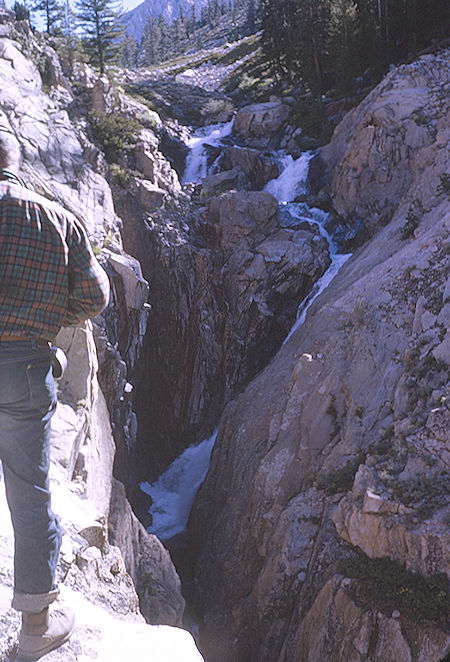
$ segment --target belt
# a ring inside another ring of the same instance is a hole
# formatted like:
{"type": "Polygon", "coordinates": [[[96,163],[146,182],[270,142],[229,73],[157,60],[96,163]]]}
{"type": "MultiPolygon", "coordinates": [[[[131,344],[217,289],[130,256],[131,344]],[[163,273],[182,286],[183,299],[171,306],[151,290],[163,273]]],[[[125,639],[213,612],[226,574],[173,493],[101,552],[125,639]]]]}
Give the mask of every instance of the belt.
{"type": "Polygon", "coordinates": [[[0,342],[29,342],[34,341],[38,347],[50,347],[50,342],[42,338],[37,337],[33,336],[17,336],[5,334],[0,335],[0,342]]]}

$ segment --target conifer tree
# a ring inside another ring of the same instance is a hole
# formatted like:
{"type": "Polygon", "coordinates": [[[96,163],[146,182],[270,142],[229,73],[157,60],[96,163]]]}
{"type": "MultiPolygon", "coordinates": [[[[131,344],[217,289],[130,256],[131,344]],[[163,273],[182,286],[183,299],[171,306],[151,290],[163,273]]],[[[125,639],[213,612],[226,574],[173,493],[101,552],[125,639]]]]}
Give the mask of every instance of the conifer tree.
{"type": "Polygon", "coordinates": [[[155,18],[151,15],[149,15],[144,26],[143,34],[140,47],[141,55],[141,59],[140,63],[144,66],[150,66],[156,63],[158,57],[160,36],[157,24],[155,18]]]}
{"type": "Polygon", "coordinates": [[[61,30],[64,40],[64,52],[60,56],[64,64],[65,61],[65,73],[70,77],[72,77],[74,70],[75,62],[82,59],[81,46],[80,40],[76,34],[76,19],[69,0],[65,0],[62,11],[61,24],[61,30]]]}
{"type": "Polygon", "coordinates": [[[157,61],[159,62],[164,61],[168,57],[171,46],[170,32],[170,27],[164,15],[160,14],[157,20],[157,24],[159,31],[160,35],[159,46],[159,51],[157,54],[157,61]]]}
{"type": "Polygon", "coordinates": [[[122,66],[133,68],[136,68],[138,65],[138,46],[136,40],[132,34],[126,33],[125,34],[122,41],[121,56],[120,61],[122,66]]]}
{"type": "Polygon", "coordinates": [[[99,67],[100,73],[104,73],[106,64],[118,60],[121,48],[121,39],[124,29],[121,19],[122,15],[121,7],[116,0],[77,0],[76,6],[77,10],[76,14],[78,21],[84,32],[83,42],[91,63],[99,67]]]}
{"type": "Polygon", "coordinates": [[[248,34],[253,34],[256,29],[256,13],[255,0],[250,0],[247,7],[246,22],[246,26],[248,34]]]}
{"type": "Polygon", "coordinates": [[[30,18],[30,12],[27,7],[25,3],[26,2],[22,3],[16,0],[13,6],[13,10],[15,15],[15,18],[17,21],[26,20],[29,22],[30,18]]]}
{"type": "Polygon", "coordinates": [[[48,34],[52,34],[57,24],[62,20],[63,10],[58,0],[37,0],[32,6],[31,10],[44,14],[46,27],[46,31],[48,34]]]}
{"type": "Polygon", "coordinates": [[[331,55],[330,60],[330,69],[334,82],[334,87],[341,92],[346,94],[352,92],[356,77],[361,73],[362,69],[358,51],[357,42],[358,24],[357,7],[354,0],[332,0],[329,29],[329,44],[328,48],[331,55]]]}

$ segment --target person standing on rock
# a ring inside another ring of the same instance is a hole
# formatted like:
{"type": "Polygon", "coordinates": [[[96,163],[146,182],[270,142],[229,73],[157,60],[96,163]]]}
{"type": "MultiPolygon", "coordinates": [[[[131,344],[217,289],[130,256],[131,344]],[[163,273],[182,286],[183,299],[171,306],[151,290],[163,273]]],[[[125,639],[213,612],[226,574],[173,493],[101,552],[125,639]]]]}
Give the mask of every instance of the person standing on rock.
{"type": "Polygon", "coordinates": [[[14,529],[14,592],[12,606],[22,613],[22,625],[19,636],[19,659],[35,660],[66,642],[74,630],[74,615],[68,607],[48,608],[58,595],[55,574],[61,542],[59,523],[51,508],[51,498],[49,489],[50,421],[57,403],[54,375],[55,367],[51,343],[61,327],[79,323],[101,312],[109,300],[109,283],[105,272],[94,257],[85,232],[75,217],[58,205],[27,189],[17,174],[20,163],[20,146],[7,125],[0,122],[0,459],[2,463],[8,504],[14,529]]]}

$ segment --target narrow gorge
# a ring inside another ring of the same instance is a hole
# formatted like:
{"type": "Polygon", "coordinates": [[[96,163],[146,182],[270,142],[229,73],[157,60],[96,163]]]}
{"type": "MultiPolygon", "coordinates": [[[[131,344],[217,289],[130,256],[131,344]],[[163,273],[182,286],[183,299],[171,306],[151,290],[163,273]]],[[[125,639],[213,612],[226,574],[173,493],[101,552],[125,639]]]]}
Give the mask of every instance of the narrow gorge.
{"type": "MultiPolygon", "coordinates": [[[[117,69],[107,78],[81,63],[69,81],[57,39],[35,33],[0,9],[0,122],[14,132],[22,149],[24,179],[29,186],[64,205],[82,219],[112,285],[111,305],[91,324],[61,331],[57,340],[69,357],[69,369],[59,384],[59,404],[53,427],[53,489],[66,534],[59,578],[65,594],[85,612],[74,639],[48,661],[150,659],[160,662],[443,662],[450,653],[448,610],[449,543],[448,494],[449,476],[450,248],[449,50],[443,50],[395,68],[341,119],[328,145],[302,152],[309,140],[288,121],[297,100],[287,94],[236,108],[207,105],[209,90],[201,90],[201,74],[117,69]],[[112,130],[123,136],[134,121],[135,136],[110,160],[112,130]],[[150,108],[155,89],[177,110],[171,118],[150,108]],[[186,124],[195,102],[203,108],[201,127],[186,124]],[[123,120],[106,133],[105,117],[123,120]],[[157,480],[173,468],[164,486],[157,480]]],[[[12,655],[17,618],[7,604],[11,581],[11,535],[5,522],[0,537],[0,653],[6,661],[12,655]]],[[[203,65],[217,100],[222,82],[211,83],[214,65],[203,65]]]]}

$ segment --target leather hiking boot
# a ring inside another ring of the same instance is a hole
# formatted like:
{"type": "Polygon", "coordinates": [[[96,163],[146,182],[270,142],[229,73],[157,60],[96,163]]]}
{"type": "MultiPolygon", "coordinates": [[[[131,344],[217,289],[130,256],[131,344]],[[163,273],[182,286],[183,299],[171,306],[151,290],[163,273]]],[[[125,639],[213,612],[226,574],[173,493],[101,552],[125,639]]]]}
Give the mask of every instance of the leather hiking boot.
{"type": "Polygon", "coordinates": [[[42,656],[64,644],[70,637],[74,629],[75,623],[74,615],[71,609],[67,607],[62,607],[51,610],[47,607],[42,611],[38,613],[22,612],[22,626],[19,637],[18,659],[27,662],[37,660],[42,656]]]}

